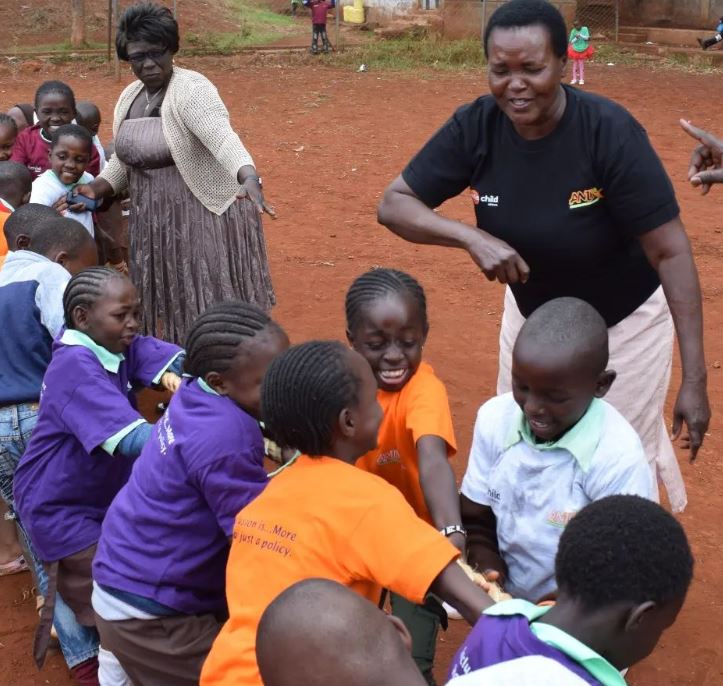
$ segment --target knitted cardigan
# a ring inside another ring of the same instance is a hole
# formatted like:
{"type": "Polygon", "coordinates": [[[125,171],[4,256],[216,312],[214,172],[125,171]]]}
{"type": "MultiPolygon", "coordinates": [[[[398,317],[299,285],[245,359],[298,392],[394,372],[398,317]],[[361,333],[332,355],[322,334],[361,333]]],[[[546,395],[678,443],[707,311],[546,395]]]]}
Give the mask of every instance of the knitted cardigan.
{"type": "MultiPolygon", "coordinates": [[[[181,177],[195,197],[210,211],[218,215],[223,214],[233,202],[240,189],[237,179],[239,167],[255,163],[231,127],[228,112],[215,87],[205,76],[193,71],[174,67],[160,111],[163,133],[181,177]]],[[[132,104],[143,88],[142,81],[134,81],[121,94],[114,110],[113,134],[115,138],[132,104]]],[[[117,193],[126,189],[128,181],[126,167],[114,154],[99,177],[105,179],[117,193]]]]}

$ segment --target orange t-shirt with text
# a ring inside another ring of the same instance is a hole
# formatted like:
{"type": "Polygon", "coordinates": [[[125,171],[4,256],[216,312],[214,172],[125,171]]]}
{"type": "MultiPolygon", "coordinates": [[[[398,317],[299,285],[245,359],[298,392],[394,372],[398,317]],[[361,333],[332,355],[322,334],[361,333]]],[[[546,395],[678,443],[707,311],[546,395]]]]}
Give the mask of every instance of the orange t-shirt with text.
{"type": "Polygon", "coordinates": [[[382,480],[337,459],[302,456],[276,476],[259,496],[240,512],[236,519],[226,575],[229,618],[214,643],[202,671],[200,686],[258,686],[262,684],[256,661],[255,649],[256,631],[264,610],[281,592],[302,579],[323,578],[337,581],[375,603],[379,601],[382,586],[417,603],[422,602],[435,577],[460,554],[444,537],[417,516],[397,491],[382,480]]]}
{"type": "Polygon", "coordinates": [[[420,482],[418,458],[416,444],[421,437],[429,435],[441,437],[447,444],[447,456],[452,457],[456,452],[456,441],[446,388],[428,363],[422,362],[414,375],[400,391],[392,392],[381,390],[377,391],[377,398],[383,409],[384,417],[380,430],[378,448],[357,459],[356,466],[364,470],[378,475],[400,490],[418,515],[429,523],[433,523],[425,501],[420,482]]]}

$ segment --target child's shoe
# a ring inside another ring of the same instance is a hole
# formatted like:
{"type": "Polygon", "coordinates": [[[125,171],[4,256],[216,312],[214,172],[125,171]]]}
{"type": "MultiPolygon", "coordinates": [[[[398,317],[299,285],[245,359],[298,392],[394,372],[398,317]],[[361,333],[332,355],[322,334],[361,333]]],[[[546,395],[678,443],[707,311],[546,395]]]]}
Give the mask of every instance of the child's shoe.
{"type": "Polygon", "coordinates": [[[98,676],[98,657],[93,657],[70,669],[71,674],[78,686],[100,686],[98,676]]]}
{"type": "Polygon", "coordinates": [[[585,84],[585,81],[581,79],[579,82],[580,87],[581,86],[585,84]]]}
{"type": "Polygon", "coordinates": [[[570,85],[575,85],[579,82],[578,81],[577,79],[572,79],[570,83],[572,84],[570,85]]]}

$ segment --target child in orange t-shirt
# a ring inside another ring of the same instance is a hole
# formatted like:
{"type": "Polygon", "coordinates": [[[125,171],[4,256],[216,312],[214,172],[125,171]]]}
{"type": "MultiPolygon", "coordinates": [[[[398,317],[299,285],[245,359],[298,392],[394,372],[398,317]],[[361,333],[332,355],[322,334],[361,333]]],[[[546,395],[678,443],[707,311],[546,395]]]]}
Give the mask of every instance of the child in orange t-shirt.
{"type": "Polygon", "coordinates": [[[229,618],[214,643],[201,674],[201,686],[262,686],[255,654],[256,631],[264,610],[282,591],[306,578],[323,578],[338,582],[374,602],[379,602],[382,588],[388,588],[414,602],[421,602],[430,590],[457,608],[472,624],[492,601],[486,593],[470,581],[456,561],[460,552],[432,527],[417,516],[398,491],[383,480],[353,467],[357,459],[376,445],[382,414],[376,399],[376,384],[368,364],[361,356],[337,342],[310,342],[292,348],[275,359],[267,369],[262,388],[262,415],[271,436],[282,448],[296,447],[302,454],[280,471],[261,494],[236,517],[226,577],[229,618]]]}
{"type": "Polygon", "coordinates": [[[4,226],[7,219],[17,208],[29,201],[32,185],[32,178],[28,169],[20,163],[8,161],[0,161],[0,267],[4,264],[9,247],[4,231],[4,226]]]}
{"type": "MultiPolygon", "coordinates": [[[[455,479],[449,460],[456,452],[456,443],[445,385],[436,377],[431,366],[422,361],[422,352],[429,330],[425,294],[420,284],[408,274],[392,269],[376,269],[363,274],[354,281],[346,296],[347,337],[353,348],[369,361],[378,385],[377,398],[384,412],[377,448],[365,454],[356,463],[361,469],[378,475],[400,490],[418,515],[434,526],[460,550],[464,550],[466,533],[462,526],[459,497],[455,479]]],[[[405,622],[413,638],[413,656],[428,683],[434,684],[432,673],[437,634],[441,622],[446,627],[446,612],[434,597],[427,597],[423,605],[415,606],[393,592],[391,598],[392,612],[405,622]]]]}

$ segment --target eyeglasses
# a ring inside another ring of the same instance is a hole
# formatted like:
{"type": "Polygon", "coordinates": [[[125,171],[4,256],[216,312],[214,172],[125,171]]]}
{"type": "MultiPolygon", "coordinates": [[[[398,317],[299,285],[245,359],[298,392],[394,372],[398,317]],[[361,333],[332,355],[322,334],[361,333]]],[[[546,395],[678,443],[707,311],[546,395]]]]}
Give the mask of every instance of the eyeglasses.
{"type": "Polygon", "coordinates": [[[165,49],[161,50],[152,50],[127,55],[128,62],[135,66],[139,66],[149,59],[157,64],[167,53],[169,49],[165,49]]]}

